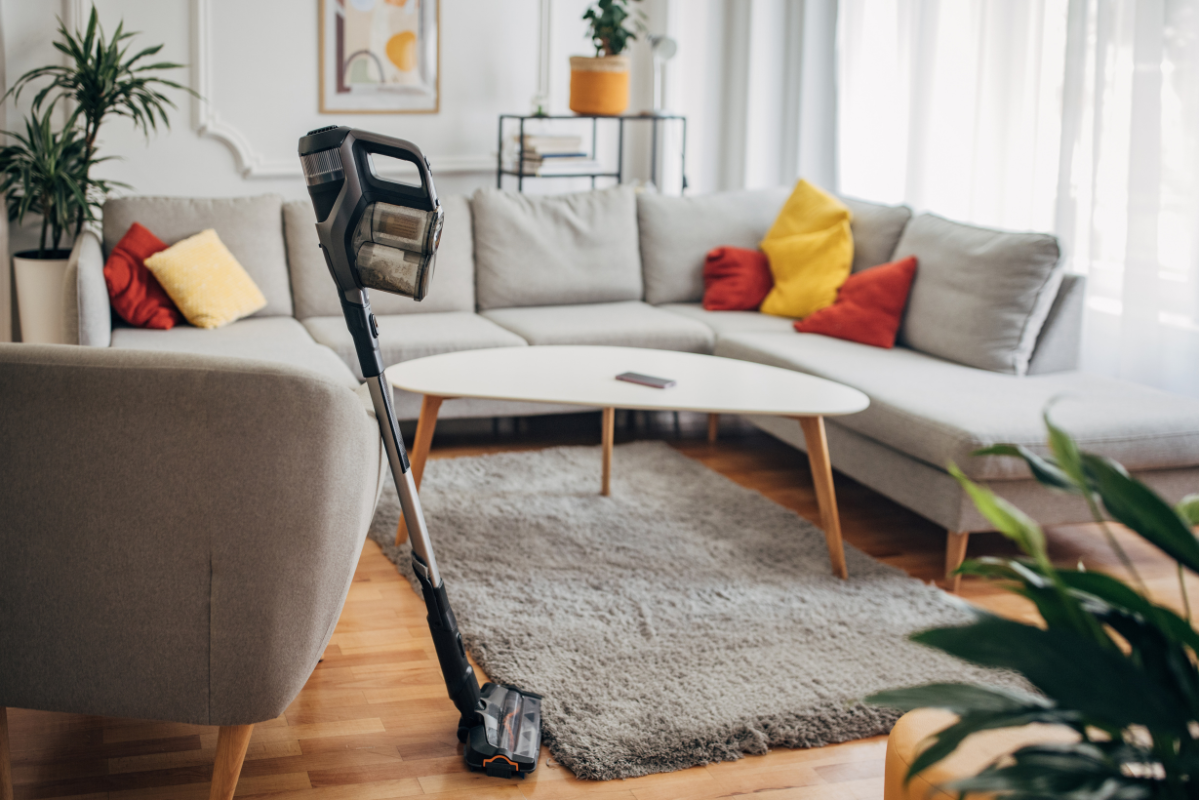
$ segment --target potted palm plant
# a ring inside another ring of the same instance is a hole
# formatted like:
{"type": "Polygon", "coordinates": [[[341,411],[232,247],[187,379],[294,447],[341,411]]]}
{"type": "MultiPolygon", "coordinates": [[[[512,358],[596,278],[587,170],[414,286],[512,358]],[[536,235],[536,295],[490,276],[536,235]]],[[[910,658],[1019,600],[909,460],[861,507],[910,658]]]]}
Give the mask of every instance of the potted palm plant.
{"type": "Polygon", "coordinates": [[[980,612],[970,625],[921,631],[914,640],[976,664],[1019,672],[1037,693],[985,686],[934,684],[882,692],[867,701],[902,710],[931,707],[953,711],[957,721],[930,736],[909,767],[905,782],[947,757],[972,733],[1039,723],[1064,726],[1075,733],[1075,741],[1027,745],[989,764],[979,774],[949,782],[944,791],[1018,799],[1125,800],[1195,798],[1198,784],[1197,637],[1183,573],[1196,573],[1198,504],[1195,494],[1173,507],[1111,459],[1080,451],[1074,441],[1046,417],[1051,455],[1042,457],[1021,446],[997,445],[975,454],[1023,458],[1035,478],[1050,490],[1083,498],[1134,583],[1101,573],[1052,565],[1042,529],[1019,509],[951,468],[982,514],[1025,552],[1023,558],[983,558],[965,562],[958,572],[1000,581],[1035,604],[1042,624],[1029,625],[980,612]],[[1153,601],[1132,562],[1109,529],[1111,518],[1170,556],[1178,566],[1181,613],[1153,601]]]}
{"type": "Polygon", "coordinates": [[[62,341],[61,292],[70,251],[62,247],[64,235],[74,224],[79,212],[88,205],[84,187],[86,169],[83,138],[73,126],[56,132],[51,124],[53,106],[47,106],[42,113],[32,112],[26,121],[25,132],[7,132],[11,142],[0,149],[0,192],[5,193],[10,218],[21,224],[30,213],[40,216],[41,222],[38,248],[15,253],[13,259],[24,342],[57,343],[62,341]]]}
{"type": "Polygon", "coordinates": [[[598,0],[585,11],[583,18],[590,23],[590,38],[596,49],[595,57],[571,56],[570,109],[580,114],[619,115],[627,108],[629,97],[629,58],[622,53],[644,28],[642,11],[631,11],[630,3],[641,0],[598,0]]]}
{"type": "Polygon", "coordinates": [[[124,30],[122,21],[111,38],[106,37],[93,6],[85,31],[71,32],[60,22],[55,48],[67,57],[65,64],[41,67],[28,71],[17,80],[2,99],[17,98],[33,83],[43,84],[34,95],[24,133],[8,131],[9,143],[0,150],[0,190],[6,193],[9,219],[21,224],[29,213],[42,217],[38,249],[15,254],[14,261],[23,340],[27,342],[62,342],[61,305],[62,281],[73,242],[87,222],[94,221],[107,193],[122,184],[93,177],[92,168],[107,159],[97,157],[98,134],[106,116],[125,116],[148,137],[160,123],[169,128],[167,108],[176,104],[161,91],[170,88],[191,92],[187,87],[160,76],[161,71],[182,68],[182,64],[152,61],[163,45],[154,45],[131,53],[129,40],[136,34],[124,30]],[[50,120],[59,101],[69,101],[72,110],[61,130],[54,130],[50,120]]]}

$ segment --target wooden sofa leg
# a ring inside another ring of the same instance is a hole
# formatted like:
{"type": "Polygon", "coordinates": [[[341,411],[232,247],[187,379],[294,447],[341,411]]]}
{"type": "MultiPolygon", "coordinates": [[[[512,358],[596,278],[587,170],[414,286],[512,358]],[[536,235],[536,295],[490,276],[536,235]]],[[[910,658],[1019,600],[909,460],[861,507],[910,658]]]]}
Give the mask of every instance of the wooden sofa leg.
{"type": "Polygon", "coordinates": [[[11,751],[7,721],[7,708],[0,706],[0,800],[14,800],[11,764],[11,751]]]}
{"type": "Polygon", "coordinates": [[[219,731],[216,756],[210,793],[210,800],[231,800],[234,795],[251,736],[253,725],[220,726],[219,731]]]}
{"type": "Polygon", "coordinates": [[[708,424],[707,439],[710,444],[717,441],[719,433],[719,426],[720,414],[716,413],[710,413],[708,416],[708,424]]]}
{"type": "Polygon", "coordinates": [[[951,585],[951,592],[958,594],[961,582],[961,575],[951,575],[962,564],[965,558],[970,532],[965,532],[948,531],[947,536],[945,573],[946,579],[951,585]]]}

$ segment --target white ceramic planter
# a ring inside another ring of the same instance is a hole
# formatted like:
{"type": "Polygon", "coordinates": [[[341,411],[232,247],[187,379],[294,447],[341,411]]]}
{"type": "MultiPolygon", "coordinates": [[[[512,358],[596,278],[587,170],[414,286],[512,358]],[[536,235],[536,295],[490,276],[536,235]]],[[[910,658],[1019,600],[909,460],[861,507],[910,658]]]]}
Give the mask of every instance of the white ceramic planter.
{"type": "Polygon", "coordinates": [[[22,341],[26,343],[53,344],[65,343],[63,312],[63,298],[64,280],[69,260],[70,250],[49,251],[55,258],[36,259],[37,250],[20,252],[13,257],[22,341]]]}

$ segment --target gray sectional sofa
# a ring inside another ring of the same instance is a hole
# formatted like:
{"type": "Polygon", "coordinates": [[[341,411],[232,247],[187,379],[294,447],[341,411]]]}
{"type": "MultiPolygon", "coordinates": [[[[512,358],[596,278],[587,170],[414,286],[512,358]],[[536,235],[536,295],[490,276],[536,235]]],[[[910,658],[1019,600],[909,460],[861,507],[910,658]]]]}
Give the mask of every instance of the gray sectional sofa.
{"type": "MultiPolygon", "coordinates": [[[[1040,491],[1023,466],[996,458],[971,458],[971,451],[1000,441],[1043,446],[1042,410],[1055,398],[1054,417],[1089,450],[1115,457],[1172,500],[1197,490],[1198,407],[1195,400],[1076,371],[1085,280],[1064,274],[1054,237],[973,228],[907,209],[845,199],[853,214],[854,271],[911,254],[920,262],[898,346],[890,351],[792,330],[791,320],[749,312],[708,312],[701,308],[703,255],[715,245],[756,247],[790,192],[787,188],[674,198],[619,189],[539,198],[493,190],[444,199],[446,221],[433,288],[424,303],[377,293],[372,298],[387,364],[454,350],[558,344],[626,345],[715,354],[803,371],[854,386],[872,398],[869,410],[827,424],[833,467],[946,528],[951,562],[966,532],[989,529],[944,467],[952,461],[1047,524],[1085,521],[1089,516],[1081,501],[1040,491]]],[[[236,199],[122,198],[105,204],[103,238],[85,234],[77,244],[66,290],[68,337],[82,345],[255,357],[310,368],[354,388],[360,382],[353,347],[319,249],[309,203],[262,196],[236,199]],[[171,331],[138,330],[113,324],[102,275],[104,256],[135,219],[169,243],[212,226],[262,289],[269,304],[255,315],[213,332],[184,326],[171,331]]],[[[555,413],[568,408],[452,399],[442,407],[442,418],[555,413]]],[[[804,440],[795,422],[774,418],[751,421],[801,449],[804,440]]],[[[416,418],[420,399],[398,391],[395,405],[401,418],[416,418]]]]}

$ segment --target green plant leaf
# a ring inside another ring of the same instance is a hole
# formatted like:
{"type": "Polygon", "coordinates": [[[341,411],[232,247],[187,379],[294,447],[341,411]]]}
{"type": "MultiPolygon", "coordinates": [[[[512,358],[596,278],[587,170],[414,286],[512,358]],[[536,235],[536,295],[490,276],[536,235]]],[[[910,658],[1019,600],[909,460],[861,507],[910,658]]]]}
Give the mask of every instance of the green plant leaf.
{"type": "Polygon", "coordinates": [[[1065,476],[1072,482],[1081,494],[1086,494],[1090,492],[1090,486],[1082,464],[1081,455],[1075,442],[1067,433],[1053,424],[1050,418],[1050,409],[1061,398],[1054,398],[1048,405],[1043,415],[1044,423],[1048,432],[1049,444],[1057,465],[1065,476]]]}
{"type": "Polygon", "coordinates": [[[1123,656],[1069,630],[1047,630],[991,616],[982,616],[975,622],[967,626],[934,629],[914,634],[912,640],[938,649],[978,665],[1016,670],[1059,706],[1077,710],[1097,723],[1119,728],[1139,724],[1154,728],[1181,729],[1195,709],[1181,709],[1170,694],[1147,679],[1147,675],[1123,656]]]}
{"type": "Polygon", "coordinates": [[[1190,648],[1195,653],[1200,642],[1197,632],[1188,622],[1171,609],[1154,604],[1123,582],[1104,573],[1072,570],[1058,570],[1059,580],[1071,589],[1098,599],[1111,607],[1137,615],[1160,628],[1169,639],[1190,648]]]}
{"type": "Polygon", "coordinates": [[[907,711],[923,707],[942,708],[961,715],[970,712],[1026,712],[1032,709],[1045,709],[1053,707],[1051,702],[1037,695],[1001,688],[955,683],[934,683],[915,687],[878,692],[866,698],[863,702],[907,711]]]}
{"type": "Polygon", "coordinates": [[[974,451],[972,456],[1001,456],[1018,457],[1025,461],[1036,480],[1051,489],[1077,495],[1082,494],[1069,477],[1053,460],[1041,457],[1023,446],[1007,444],[1000,444],[974,451]]]}
{"type": "Polygon", "coordinates": [[[1051,708],[1031,708],[1022,710],[991,712],[970,712],[960,715],[959,720],[929,737],[931,741],[913,760],[906,775],[905,782],[949,755],[970,735],[982,731],[1023,726],[1036,723],[1049,724],[1075,724],[1078,720],[1078,714],[1069,711],[1065,712],[1051,708]]]}
{"type": "Polygon", "coordinates": [[[1089,742],[1072,743],[1047,743],[1020,748],[1011,755],[1011,763],[1000,765],[994,763],[977,776],[953,781],[944,788],[960,791],[985,792],[1022,792],[1027,796],[1060,798],[1069,797],[1150,797],[1145,794],[1114,793],[1124,784],[1135,785],[1140,781],[1122,774],[1118,764],[1114,764],[1102,749],[1089,742]]]}
{"type": "Polygon", "coordinates": [[[1116,462],[1100,456],[1085,454],[1080,461],[1095,481],[1097,489],[1106,510],[1117,520],[1162,550],[1192,572],[1197,572],[1198,544],[1196,535],[1180,515],[1147,486],[1131,476],[1116,462]]]}
{"type": "Polygon", "coordinates": [[[1175,506],[1176,511],[1186,524],[1194,527],[1200,524],[1200,496],[1193,494],[1186,497],[1175,506]]]}
{"type": "Polygon", "coordinates": [[[1044,534],[1036,522],[1006,500],[997,496],[987,488],[976,484],[966,477],[956,465],[952,463],[947,467],[950,474],[955,477],[971,498],[982,515],[1002,533],[1017,542],[1024,552],[1035,558],[1038,562],[1048,564],[1044,534]]]}

